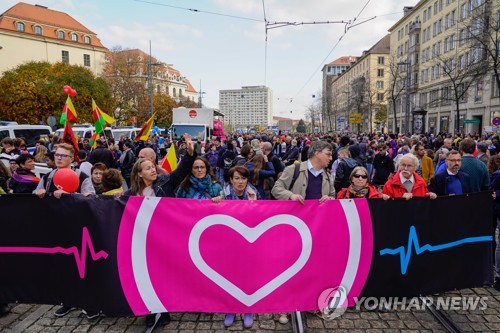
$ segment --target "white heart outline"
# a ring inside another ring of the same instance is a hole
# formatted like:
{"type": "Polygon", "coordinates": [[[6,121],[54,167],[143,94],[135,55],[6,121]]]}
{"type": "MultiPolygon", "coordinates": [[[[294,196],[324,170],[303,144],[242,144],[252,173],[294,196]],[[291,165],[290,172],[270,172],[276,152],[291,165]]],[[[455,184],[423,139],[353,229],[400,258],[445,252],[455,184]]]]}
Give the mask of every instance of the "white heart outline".
{"type": "Polygon", "coordinates": [[[247,306],[253,305],[274,291],[299,272],[305,265],[309,259],[312,249],[312,236],[308,227],[303,221],[294,215],[282,214],[273,216],[265,220],[253,228],[248,227],[238,220],[231,216],[220,214],[215,214],[205,217],[198,221],[192,229],[190,234],[188,243],[190,256],[196,267],[208,278],[239,301],[247,306]],[[289,225],[296,229],[301,237],[302,245],[302,250],[298,258],[291,266],[253,293],[247,294],[208,265],[201,256],[199,245],[199,241],[202,234],[206,229],[215,225],[224,225],[236,231],[248,241],[252,243],[257,239],[265,232],[271,228],[278,225],[289,225]]]}

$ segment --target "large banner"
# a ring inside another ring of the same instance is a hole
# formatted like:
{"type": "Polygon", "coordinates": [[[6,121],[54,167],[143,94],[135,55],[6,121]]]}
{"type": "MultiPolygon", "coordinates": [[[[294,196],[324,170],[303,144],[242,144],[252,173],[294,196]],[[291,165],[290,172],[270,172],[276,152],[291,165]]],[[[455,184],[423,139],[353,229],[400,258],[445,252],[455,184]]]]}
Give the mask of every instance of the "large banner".
{"type": "Polygon", "coordinates": [[[371,296],[416,296],[462,288],[478,287],[492,282],[492,200],[489,192],[471,195],[439,198],[435,200],[416,198],[409,200],[333,200],[320,204],[316,201],[306,201],[305,205],[290,201],[224,201],[218,204],[207,201],[183,199],[131,197],[116,199],[112,197],[67,195],[58,200],[52,197],[41,199],[31,195],[8,195],[0,197],[0,268],[0,302],[63,304],[104,312],[109,315],[142,314],[167,311],[259,313],[282,312],[319,309],[342,289],[352,305],[354,297],[371,296]]]}

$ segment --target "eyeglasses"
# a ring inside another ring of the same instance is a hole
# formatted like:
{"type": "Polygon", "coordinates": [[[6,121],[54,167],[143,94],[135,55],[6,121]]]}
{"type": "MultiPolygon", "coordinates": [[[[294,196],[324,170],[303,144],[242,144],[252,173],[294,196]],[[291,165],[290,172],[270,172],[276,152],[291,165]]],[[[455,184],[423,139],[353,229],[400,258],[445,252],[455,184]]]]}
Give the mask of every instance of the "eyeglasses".
{"type": "Polygon", "coordinates": [[[65,158],[71,157],[69,156],[71,155],[63,154],[59,154],[58,153],[54,154],[55,159],[56,158],[62,158],[60,159],[65,158]]]}
{"type": "Polygon", "coordinates": [[[359,178],[366,179],[369,177],[366,175],[356,174],[352,176],[354,177],[352,178],[359,178]]]}
{"type": "Polygon", "coordinates": [[[401,168],[405,169],[406,168],[411,168],[415,167],[415,165],[407,164],[400,164],[401,168]]]}
{"type": "Polygon", "coordinates": [[[192,169],[197,170],[202,170],[207,168],[204,166],[193,166],[192,169]]]}

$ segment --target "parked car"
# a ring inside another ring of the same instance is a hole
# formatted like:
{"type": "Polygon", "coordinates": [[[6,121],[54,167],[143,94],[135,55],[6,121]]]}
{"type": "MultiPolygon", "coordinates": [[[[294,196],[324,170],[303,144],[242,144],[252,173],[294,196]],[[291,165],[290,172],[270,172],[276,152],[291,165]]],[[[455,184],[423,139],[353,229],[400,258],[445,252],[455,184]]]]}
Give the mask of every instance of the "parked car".
{"type": "MultiPolygon", "coordinates": [[[[93,125],[89,124],[76,124],[72,126],[72,129],[74,133],[77,138],[85,138],[90,139],[94,133],[95,129],[93,125]]],[[[114,137],[111,128],[107,127],[104,130],[104,135],[101,135],[101,137],[112,138],[114,137]]],[[[64,128],[60,128],[55,132],[59,137],[63,137],[64,128]]]]}
{"type": "Polygon", "coordinates": [[[29,153],[34,153],[35,149],[35,145],[38,140],[46,138],[48,141],[48,136],[52,133],[52,129],[48,126],[44,125],[14,125],[11,124],[7,125],[0,125],[0,140],[6,137],[14,138],[24,138],[26,142],[29,153]]]}
{"type": "Polygon", "coordinates": [[[116,127],[112,128],[112,131],[115,142],[117,144],[122,136],[124,136],[131,140],[134,140],[137,135],[141,129],[142,128],[130,126],[124,126],[122,127],[116,127]]]}

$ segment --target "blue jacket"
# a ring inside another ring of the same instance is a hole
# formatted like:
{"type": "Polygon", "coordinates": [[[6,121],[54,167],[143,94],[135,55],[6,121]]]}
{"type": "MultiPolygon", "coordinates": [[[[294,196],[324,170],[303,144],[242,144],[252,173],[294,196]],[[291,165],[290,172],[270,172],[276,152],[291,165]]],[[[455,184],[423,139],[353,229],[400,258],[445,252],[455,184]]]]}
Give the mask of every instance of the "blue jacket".
{"type": "MultiPolygon", "coordinates": [[[[448,184],[450,177],[447,171],[445,171],[434,175],[428,187],[429,191],[434,193],[439,196],[443,196],[448,195],[448,184]]],[[[472,188],[470,182],[470,176],[464,172],[460,171],[456,174],[461,184],[463,193],[472,193],[472,188]]]]}

